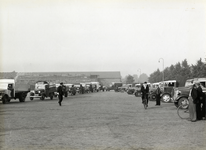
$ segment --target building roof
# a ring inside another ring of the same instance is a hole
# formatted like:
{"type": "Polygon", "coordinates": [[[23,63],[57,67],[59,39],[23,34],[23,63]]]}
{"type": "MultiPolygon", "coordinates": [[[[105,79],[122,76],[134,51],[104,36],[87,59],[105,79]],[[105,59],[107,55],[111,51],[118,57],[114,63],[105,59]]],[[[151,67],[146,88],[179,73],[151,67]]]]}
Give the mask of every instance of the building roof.
{"type": "Polygon", "coordinates": [[[36,76],[40,75],[44,76],[49,75],[66,76],[84,76],[82,75],[89,76],[97,76],[97,78],[108,79],[121,79],[121,76],[120,71],[101,71],[97,72],[20,72],[19,75],[21,74],[22,75],[29,75],[27,76],[31,75],[34,76],[38,75],[36,76]]]}

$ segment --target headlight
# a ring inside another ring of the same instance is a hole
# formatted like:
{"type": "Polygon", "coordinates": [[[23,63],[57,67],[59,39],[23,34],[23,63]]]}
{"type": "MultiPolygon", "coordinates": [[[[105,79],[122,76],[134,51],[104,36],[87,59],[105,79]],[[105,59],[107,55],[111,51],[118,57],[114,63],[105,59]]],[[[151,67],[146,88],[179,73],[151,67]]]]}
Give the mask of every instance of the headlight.
{"type": "Polygon", "coordinates": [[[178,96],[181,95],[181,91],[178,90],[177,93],[178,96]]]}

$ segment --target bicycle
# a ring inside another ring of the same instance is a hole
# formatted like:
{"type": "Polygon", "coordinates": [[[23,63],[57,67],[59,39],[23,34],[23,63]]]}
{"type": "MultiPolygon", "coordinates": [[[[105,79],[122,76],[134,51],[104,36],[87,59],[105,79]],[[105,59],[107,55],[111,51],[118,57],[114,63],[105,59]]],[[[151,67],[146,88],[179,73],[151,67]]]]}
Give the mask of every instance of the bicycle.
{"type": "Polygon", "coordinates": [[[144,109],[147,109],[148,105],[147,103],[147,99],[146,98],[144,99],[143,100],[144,109]]]}
{"type": "Polygon", "coordinates": [[[183,119],[189,119],[189,105],[187,104],[181,104],[177,109],[177,113],[180,118],[183,119]]]}

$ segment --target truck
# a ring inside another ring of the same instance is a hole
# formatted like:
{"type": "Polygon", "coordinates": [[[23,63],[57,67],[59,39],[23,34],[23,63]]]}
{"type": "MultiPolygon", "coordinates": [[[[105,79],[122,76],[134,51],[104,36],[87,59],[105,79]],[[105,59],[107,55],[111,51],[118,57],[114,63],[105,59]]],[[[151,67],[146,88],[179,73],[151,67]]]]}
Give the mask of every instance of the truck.
{"type": "Polygon", "coordinates": [[[35,98],[40,98],[40,100],[44,100],[45,98],[50,97],[51,101],[55,95],[56,91],[57,91],[56,86],[54,83],[50,83],[46,81],[37,81],[34,86],[31,86],[30,96],[30,100],[33,100],[35,98]]]}
{"type": "Polygon", "coordinates": [[[9,103],[11,99],[19,99],[19,102],[25,102],[26,97],[30,90],[30,85],[27,83],[18,82],[17,79],[17,78],[13,79],[0,79],[0,100],[1,100],[3,104],[9,103]]]}

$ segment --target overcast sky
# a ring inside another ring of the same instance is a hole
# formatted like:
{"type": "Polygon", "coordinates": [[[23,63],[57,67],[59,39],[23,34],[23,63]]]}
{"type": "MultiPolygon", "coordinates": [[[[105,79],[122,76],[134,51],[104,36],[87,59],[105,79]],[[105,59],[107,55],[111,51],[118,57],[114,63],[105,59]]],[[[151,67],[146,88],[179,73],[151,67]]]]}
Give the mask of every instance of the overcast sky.
{"type": "Polygon", "coordinates": [[[122,76],[137,74],[145,72],[148,76],[159,68],[161,72],[163,68],[163,59],[158,63],[159,58],[164,58],[164,67],[168,67],[186,59],[189,64],[195,64],[200,58],[204,59],[206,56],[206,2],[199,0],[164,0],[87,0],[38,0],[34,1],[22,0],[0,0],[0,71],[34,72],[51,71],[115,71],[120,71],[122,76]]]}

